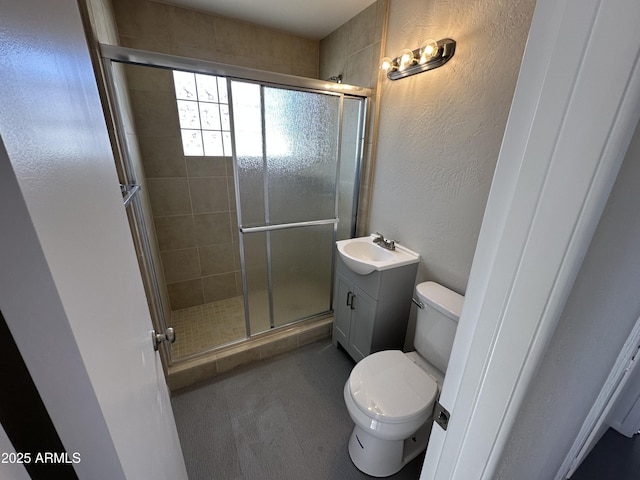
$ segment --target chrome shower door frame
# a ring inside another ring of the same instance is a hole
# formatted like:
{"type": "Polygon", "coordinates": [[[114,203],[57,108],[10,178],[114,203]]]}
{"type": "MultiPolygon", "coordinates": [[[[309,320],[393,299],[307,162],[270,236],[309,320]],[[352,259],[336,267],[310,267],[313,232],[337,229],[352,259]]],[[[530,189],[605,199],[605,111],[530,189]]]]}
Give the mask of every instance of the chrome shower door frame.
{"type": "MultiPolygon", "coordinates": [[[[340,117],[342,114],[344,97],[361,100],[358,123],[357,159],[354,187],[353,213],[357,208],[361,165],[362,163],[366,112],[369,98],[373,93],[372,89],[344,84],[338,84],[321,80],[258,70],[230,65],[110,45],[100,44],[100,51],[109,94],[114,105],[111,105],[120,146],[126,180],[124,184],[134,186],[127,204],[134,209],[137,228],[142,235],[141,244],[145,268],[150,269],[151,284],[150,301],[156,329],[163,332],[166,328],[166,317],[162,304],[160,290],[153,274],[154,267],[151,251],[150,242],[145,233],[144,219],[137,195],[136,181],[132,163],[127,154],[126,139],[117,102],[111,63],[119,63],[191,72],[224,77],[229,80],[246,81],[274,87],[340,96],[340,117]]],[[[238,222],[240,235],[262,231],[269,235],[272,231],[320,225],[334,224],[333,240],[335,241],[338,218],[338,197],[336,189],[335,210],[334,217],[310,222],[300,222],[259,227],[242,227],[238,202],[238,222]]],[[[252,334],[247,303],[247,290],[245,268],[245,257],[241,240],[240,250],[245,308],[246,338],[251,338],[252,334]]],[[[239,202],[234,133],[232,128],[232,143],[234,147],[234,180],[236,188],[236,201],[239,202]]],[[[168,366],[174,364],[170,348],[163,347],[168,366]]],[[[355,233],[355,212],[351,220],[351,235],[355,233]]],[[[233,123],[233,110],[231,94],[229,100],[230,115],[233,123]]],[[[335,184],[337,190],[339,179],[339,168],[337,168],[335,184]]],[[[337,143],[341,144],[341,126],[339,127],[337,143]]],[[[334,271],[335,251],[332,256],[331,270],[334,271]]],[[[273,312],[271,312],[271,321],[273,324],[273,312]]],[[[333,292],[333,279],[330,292],[333,292]]],[[[229,93],[231,88],[228,81],[229,93]]]]}

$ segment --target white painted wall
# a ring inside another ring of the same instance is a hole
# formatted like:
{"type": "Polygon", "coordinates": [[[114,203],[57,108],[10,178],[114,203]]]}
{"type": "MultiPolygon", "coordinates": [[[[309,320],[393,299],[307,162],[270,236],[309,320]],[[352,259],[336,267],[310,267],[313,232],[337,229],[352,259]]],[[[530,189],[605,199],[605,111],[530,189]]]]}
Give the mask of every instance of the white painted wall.
{"type": "Polygon", "coordinates": [[[546,354],[519,414],[497,473],[496,479],[532,479],[553,478],[577,435],[584,419],[596,398],[624,342],[640,314],[640,249],[640,218],[637,214],[637,206],[640,200],[640,129],[637,129],[617,180],[546,354]]]}
{"type": "Polygon", "coordinates": [[[370,231],[378,231],[421,253],[422,258],[417,281],[435,280],[461,293],[465,291],[484,210],[504,131],[535,2],[531,0],[483,0],[472,2],[457,0],[444,1],[395,0],[390,3],[389,20],[385,55],[393,57],[403,48],[417,48],[425,38],[454,38],[457,42],[456,54],[451,61],[439,69],[396,81],[384,78],[380,86],[380,122],[370,219],[370,231]]]}

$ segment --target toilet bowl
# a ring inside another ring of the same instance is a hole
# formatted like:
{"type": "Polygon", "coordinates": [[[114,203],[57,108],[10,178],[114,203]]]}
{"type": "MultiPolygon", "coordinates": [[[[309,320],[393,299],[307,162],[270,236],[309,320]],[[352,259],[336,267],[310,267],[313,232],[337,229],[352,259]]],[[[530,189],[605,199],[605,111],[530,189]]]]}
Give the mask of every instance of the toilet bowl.
{"type": "Polygon", "coordinates": [[[397,350],[376,352],[364,358],[353,369],[344,387],[344,396],[347,409],[355,425],[349,440],[349,454],[355,466],[366,474],[376,477],[387,477],[397,472],[426,448],[431,430],[433,409],[443,380],[462,304],[463,297],[433,282],[426,282],[417,286],[418,297],[423,305],[418,315],[415,344],[418,351],[407,353],[397,350]]]}

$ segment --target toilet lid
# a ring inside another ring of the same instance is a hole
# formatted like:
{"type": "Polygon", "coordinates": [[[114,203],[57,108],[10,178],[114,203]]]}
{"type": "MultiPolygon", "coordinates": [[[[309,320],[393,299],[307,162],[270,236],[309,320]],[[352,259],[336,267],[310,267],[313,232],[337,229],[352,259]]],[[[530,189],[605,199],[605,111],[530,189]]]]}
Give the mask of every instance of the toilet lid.
{"type": "Polygon", "coordinates": [[[422,413],[433,404],[438,388],[434,379],[412,361],[402,352],[398,350],[390,350],[375,353],[365,358],[354,367],[349,378],[349,388],[356,405],[366,414],[387,422],[400,422],[422,413]]]}

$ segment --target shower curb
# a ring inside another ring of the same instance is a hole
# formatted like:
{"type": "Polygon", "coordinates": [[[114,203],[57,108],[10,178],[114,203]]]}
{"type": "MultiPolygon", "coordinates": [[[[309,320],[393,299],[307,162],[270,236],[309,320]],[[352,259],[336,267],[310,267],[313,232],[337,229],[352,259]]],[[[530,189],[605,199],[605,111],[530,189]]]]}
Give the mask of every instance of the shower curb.
{"type": "Polygon", "coordinates": [[[212,378],[240,366],[266,359],[284,352],[290,351],[307,344],[326,338],[330,338],[332,334],[333,315],[326,317],[307,321],[253,338],[200,356],[169,367],[167,375],[167,383],[171,392],[187,387],[212,378]]]}

